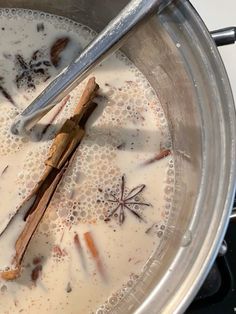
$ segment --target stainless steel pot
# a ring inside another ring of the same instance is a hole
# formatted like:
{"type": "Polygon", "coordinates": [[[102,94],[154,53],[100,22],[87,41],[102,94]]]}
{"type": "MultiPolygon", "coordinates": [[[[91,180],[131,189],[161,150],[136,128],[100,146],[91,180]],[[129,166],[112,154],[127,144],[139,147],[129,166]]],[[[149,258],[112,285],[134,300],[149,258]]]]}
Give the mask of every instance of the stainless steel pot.
{"type": "MultiPolygon", "coordinates": [[[[224,236],[231,208],[236,175],[235,129],[236,125],[233,98],[225,70],[216,47],[203,23],[188,1],[184,0],[177,0],[159,15],[152,18],[129,39],[123,50],[132,61],[146,76],[159,96],[169,121],[174,147],[176,171],[176,182],[172,212],[162,244],[149,262],[141,279],[134,288],[116,308],[113,313],[180,313],[184,311],[196,293],[204,279],[217,253],[224,236]]],[[[105,25],[128,1],[124,0],[115,1],[103,0],[1,0],[1,7],[14,7],[40,10],[68,17],[85,24],[97,31],[101,30],[105,25]]]]}

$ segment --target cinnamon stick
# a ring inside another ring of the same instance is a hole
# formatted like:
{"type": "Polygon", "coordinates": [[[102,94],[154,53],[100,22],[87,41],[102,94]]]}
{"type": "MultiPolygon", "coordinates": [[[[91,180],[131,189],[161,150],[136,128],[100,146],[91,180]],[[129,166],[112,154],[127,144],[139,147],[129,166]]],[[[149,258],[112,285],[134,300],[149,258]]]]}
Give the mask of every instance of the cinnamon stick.
{"type": "MultiPolygon", "coordinates": [[[[15,244],[15,255],[12,262],[11,269],[8,271],[1,271],[0,276],[6,280],[12,280],[20,276],[21,270],[21,262],[31,239],[46,210],[55,191],[66,169],[69,165],[78,146],[85,133],[84,128],[87,120],[96,107],[96,104],[92,102],[99,87],[96,83],[93,76],[88,82],[78,104],[75,109],[73,117],[67,120],[66,121],[56,136],[50,149],[49,156],[45,162],[46,168],[40,180],[27,198],[26,198],[18,211],[28,202],[33,199],[32,203],[25,216],[26,223],[22,231],[15,244]]],[[[11,224],[9,223],[7,227],[11,224]]]]}

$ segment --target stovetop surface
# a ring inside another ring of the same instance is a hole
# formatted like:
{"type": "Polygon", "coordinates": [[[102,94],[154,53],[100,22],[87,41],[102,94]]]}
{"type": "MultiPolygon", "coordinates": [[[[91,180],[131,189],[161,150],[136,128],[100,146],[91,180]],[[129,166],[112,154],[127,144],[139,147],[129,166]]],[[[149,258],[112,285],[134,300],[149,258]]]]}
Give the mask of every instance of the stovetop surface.
{"type": "Polygon", "coordinates": [[[236,220],[232,220],[229,225],[225,239],[228,247],[226,255],[217,257],[216,261],[213,266],[201,289],[193,302],[186,312],[186,314],[225,314],[236,313],[236,220]]]}

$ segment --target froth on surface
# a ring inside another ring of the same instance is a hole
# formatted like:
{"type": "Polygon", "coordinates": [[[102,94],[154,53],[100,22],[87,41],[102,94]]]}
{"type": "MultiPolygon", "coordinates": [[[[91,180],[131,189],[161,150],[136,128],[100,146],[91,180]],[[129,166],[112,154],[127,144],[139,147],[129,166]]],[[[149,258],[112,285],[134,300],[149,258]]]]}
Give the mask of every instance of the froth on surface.
{"type": "MultiPolygon", "coordinates": [[[[23,262],[23,274],[16,282],[8,283],[1,282],[1,292],[5,301],[0,304],[1,313],[84,313],[94,312],[101,313],[110,311],[137,280],[146,262],[161,242],[168,224],[174,190],[174,162],[171,155],[160,161],[144,166],[145,162],[150,159],[163,149],[171,149],[171,140],[166,119],[156,94],[144,76],[122,53],[118,52],[102,64],[93,74],[100,86],[99,95],[96,100],[98,107],[86,126],[86,135],[78,149],[72,165],[65,174],[36,233],[31,241],[23,262]],[[130,211],[125,209],[125,222],[120,226],[118,212],[105,221],[108,214],[114,211],[118,204],[113,201],[121,195],[122,175],[125,179],[125,194],[127,198],[135,187],[144,186],[143,191],[131,200],[136,204],[128,205],[143,218],[139,219],[130,211]],[[85,232],[91,232],[95,240],[103,266],[106,272],[103,277],[99,272],[93,258],[86,245],[84,238],[85,232]],[[75,233],[80,237],[83,256],[82,258],[74,242],[75,233]],[[32,281],[32,272],[38,264],[41,268],[37,282],[32,281]]],[[[71,115],[84,87],[85,82],[79,85],[71,94],[63,109],[49,127],[42,133],[52,113],[34,129],[31,138],[21,138],[10,133],[10,126],[16,115],[29,105],[29,104],[71,59],[77,50],[81,49],[94,37],[94,33],[85,26],[66,19],[45,13],[25,10],[5,9],[0,11],[0,31],[3,43],[0,47],[0,70],[3,75],[2,85],[12,96],[15,106],[0,93],[0,175],[1,221],[7,220],[16,210],[38,181],[44,168],[44,160],[52,141],[53,136],[65,119],[71,115]],[[33,53],[38,50],[42,51],[43,59],[49,60],[49,48],[56,38],[69,35],[72,44],[63,56],[61,65],[58,69],[52,66],[47,69],[51,77],[46,80],[34,78],[35,88],[29,87],[24,81],[17,87],[16,78],[19,73],[19,66],[15,60],[17,54],[21,54],[29,65],[33,53]],[[37,31],[37,25],[44,23],[43,30],[37,31]]],[[[15,249],[11,247],[10,257],[15,249]]]]}

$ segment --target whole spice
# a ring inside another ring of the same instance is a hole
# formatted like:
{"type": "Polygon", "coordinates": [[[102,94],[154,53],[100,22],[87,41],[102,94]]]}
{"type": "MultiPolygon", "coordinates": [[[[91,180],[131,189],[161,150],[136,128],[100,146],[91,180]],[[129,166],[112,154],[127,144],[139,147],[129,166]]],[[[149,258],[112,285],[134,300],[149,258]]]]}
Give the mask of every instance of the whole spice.
{"type": "MultiPolygon", "coordinates": [[[[81,140],[85,132],[84,130],[86,121],[96,107],[96,104],[92,102],[99,87],[95,82],[95,78],[91,78],[88,82],[79,102],[74,111],[74,116],[67,120],[66,121],[56,136],[50,149],[49,156],[45,162],[46,168],[39,182],[38,182],[33,190],[23,203],[16,214],[27,204],[30,205],[26,213],[24,218],[26,222],[25,226],[17,240],[15,246],[15,255],[12,262],[13,269],[1,272],[1,277],[6,280],[12,280],[16,278],[20,275],[21,266],[21,262],[30,241],[49,204],[52,197],[61,179],[73,156],[75,151],[81,140]]],[[[7,226],[9,227],[14,215],[10,220],[7,226]]]]}
{"type": "Polygon", "coordinates": [[[141,215],[132,207],[136,205],[139,206],[151,206],[149,205],[151,204],[142,202],[138,199],[137,201],[137,198],[143,190],[144,190],[145,186],[144,184],[139,185],[136,187],[132,189],[127,193],[126,194],[125,180],[125,176],[123,175],[121,179],[121,183],[119,195],[115,195],[114,193],[109,193],[112,198],[107,200],[109,202],[115,204],[115,208],[111,210],[109,214],[106,216],[105,221],[109,221],[112,216],[116,214],[117,210],[119,212],[118,215],[120,225],[121,223],[122,225],[125,220],[125,209],[129,211],[136,217],[140,220],[144,220],[141,216],[141,215]]]}
{"type": "Polygon", "coordinates": [[[61,57],[60,56],[61,52],[66,48],[70,40],[68,37],[64,37],[57,39],[53,44],[50,50],[50,54],[51,62],[55,67],[59,67],[58,66],[60,62],[61,57]]]}
{"type": "Polygon", "coordinates": [[[48,70],[51,65],[51,64],[48,60],[44,60],[42,55],[42,51],[40,50],[36,50],[32,55],[29,61],[25,60],[23,56],[19,54],[16,55],[15,60],[16,66],[18,69],[18,73],[16,76],[15,80],[17,88],[25,87],[30,89],[34,89],[36,88],[35,81],[40,78],[44,81],[46,81],[50,76],[48,70]]]}

